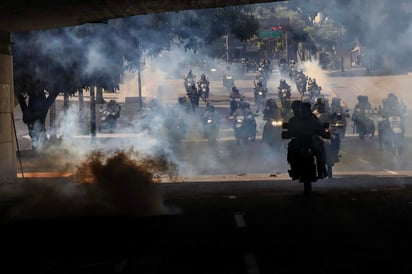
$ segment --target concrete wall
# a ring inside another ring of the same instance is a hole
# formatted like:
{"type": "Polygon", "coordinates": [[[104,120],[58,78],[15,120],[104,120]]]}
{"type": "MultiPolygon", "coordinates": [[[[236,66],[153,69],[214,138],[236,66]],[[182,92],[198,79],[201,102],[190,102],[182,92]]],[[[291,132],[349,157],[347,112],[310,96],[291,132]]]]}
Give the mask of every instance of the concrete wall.
{"type": "Polygon", "coordinates": [[[14,97],[13,78],[13,65],[11,53],[11,45],[10,40],[11,34],[7,32],[0,32],[0,183],[11,181],[16,178],[16,148],[13,124],[14,97]]]}

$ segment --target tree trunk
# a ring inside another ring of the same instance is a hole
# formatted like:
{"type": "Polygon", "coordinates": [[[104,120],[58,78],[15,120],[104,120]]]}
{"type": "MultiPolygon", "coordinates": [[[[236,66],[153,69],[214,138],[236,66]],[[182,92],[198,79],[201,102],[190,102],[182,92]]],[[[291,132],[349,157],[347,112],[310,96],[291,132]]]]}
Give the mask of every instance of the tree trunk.
{"type": "Polygon", "coordinates": [[[85,132],[85,117],[84,102],[84,98],[83,89],[81,89],[77,92],[79,92],[79,100],[78,104],[79,116],[79,125],[80,131],[83,135],[85,132]]]}
{"type": "Polygon", "coordinates": [[[96,109],[95,94],[95,90],[96,89],[92,88],[90,90],[90,120],[91,136],[92,142],[93,144],[96,140],[96,109]]]}
{"type": "Polygon", "coordinates": [[[56,112],[56,103],[54,102],[51,106],[49,111],[50,111],[49,117],[50,119],[50,131],[49,129],[50,135],[50,140],[51,142],[55,142],[57,139],[57,129],[56,112]]]}
{"type": "Polygon", "coordinates": [[[69,95],[66,91],[64,94],[64,102],[63,106],[64,114],[66,115],[68,111],[69,107],[70,97],[69,99],[69,95]]]}
{"type": "Polygon", "coordinates": [[[105,102],[103,95],[103,88],[98,86],[96,88],[96,103],[99,104],[104,104],[105,102]]]}

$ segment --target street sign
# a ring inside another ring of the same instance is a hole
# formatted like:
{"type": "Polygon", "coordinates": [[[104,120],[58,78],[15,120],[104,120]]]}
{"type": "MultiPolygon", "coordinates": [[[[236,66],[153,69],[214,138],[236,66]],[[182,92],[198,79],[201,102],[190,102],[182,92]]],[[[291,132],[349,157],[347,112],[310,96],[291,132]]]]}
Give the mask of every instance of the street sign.
{"type": "Polygon", "coordinates": [[[281,30],[276,30],[268,29],[266,30],[259,30],[259,38],[280,38],[281,36],[281,30]]]}

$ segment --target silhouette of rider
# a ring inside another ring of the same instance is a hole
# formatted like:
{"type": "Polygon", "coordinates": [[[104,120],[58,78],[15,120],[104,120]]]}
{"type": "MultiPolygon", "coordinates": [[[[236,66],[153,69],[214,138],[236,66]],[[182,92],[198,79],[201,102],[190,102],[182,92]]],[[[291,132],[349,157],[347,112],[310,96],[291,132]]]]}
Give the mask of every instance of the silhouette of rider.
{"type": "Polygon", "coordinates": [[[296,168],[297,160],[299,157],[299,150],[301,139],[311,138],[311,145],[315,155],[318,169],[318,178],[324,178],[327,176],[326,165],[326,155],[324,147],[324,141],[319,137],[324,136],[323,124],[316,115],[312,113],[311,104],[307,102],[302,103],[300,100],[292,101],[292,109],[294,116],[288,120],[288,137],[292,138],[288,146],[288,152],[287,159],[290,164],[292,179],[298,179],[295,172],[296,168]]]}

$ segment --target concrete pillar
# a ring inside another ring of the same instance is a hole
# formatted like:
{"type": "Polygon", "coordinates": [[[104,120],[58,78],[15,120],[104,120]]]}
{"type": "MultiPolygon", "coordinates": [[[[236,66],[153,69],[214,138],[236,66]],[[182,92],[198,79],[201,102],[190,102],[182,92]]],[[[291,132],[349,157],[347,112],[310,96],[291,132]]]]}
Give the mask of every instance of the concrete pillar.
{"type": "Polygon", "coordinates": [[[11,33],[0,31],[0,183],[9,182],[15,180],[16,176],[16,147],[13,123],[14,97],[13,76],[13,66],[11,48],[11,33]]]}

